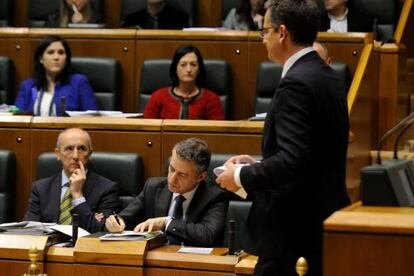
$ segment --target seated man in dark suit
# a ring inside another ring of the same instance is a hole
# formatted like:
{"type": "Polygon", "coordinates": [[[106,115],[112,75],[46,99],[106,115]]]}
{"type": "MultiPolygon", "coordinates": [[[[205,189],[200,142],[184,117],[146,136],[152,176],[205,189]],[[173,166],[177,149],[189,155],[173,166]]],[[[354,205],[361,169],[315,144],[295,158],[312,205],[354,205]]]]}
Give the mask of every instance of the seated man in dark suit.
{"type": "Polygon", "coordinates": [[[167,235],[171,243],[182,243],[195,246],[222,246],[223,234],[228,203],[226,192],[212,184],[205,181],[210,161],[211,155],[206,143],[200,139],[190,138],[176,144],[173,149],[171,161],[169,166],[168,177],[160,177],[148,179],[141,194],[119,214],[119,224],[114,216],[110,216],[106,221],[106,229],[111,232],[119,232],[127,228],[138,232],[145,231],[163,230],[167,235]]]}
{"type": "Polygon", "coordinates": [[[130,27],[137,26],[143,29],[181,29],[189,26],[189,18],[186,14],[182,12],[177,10],[168,4],[166,0],[147,0],[147,5],[146,9],[141,10],[137,12],[130,14],[125,18],[122,24],[123,27],[130,27]]]}
{"type": "Polygon", "coordinates": [[[368,15],[360,13],[359,11],[350,8],[350,4],[351,0],[324,0],[326,11],[321,14],[320,26],[319,31],[334,32],[372,32],[373,28],[373,19],[368,16],[368,15]]]}
{"type": "Polygon", "coordinates": [[[23,220],[46,222],[56,222],[60,224],[72,224],[72,214],[79,214],[79,226],[90,232],[96,232],[103,227],[102,215],[107,216],[118,210],[119,206],[118,197],[118,189],[115,183],[87,169],[88,162],[93,150],[90,136],[85,130],[78,128],[71,128],[63,131],[59,134],[55,150],[57,158],[62,163],[63,171],[50,177],[38,180],[33,183],[27,211],[23,220]]]}

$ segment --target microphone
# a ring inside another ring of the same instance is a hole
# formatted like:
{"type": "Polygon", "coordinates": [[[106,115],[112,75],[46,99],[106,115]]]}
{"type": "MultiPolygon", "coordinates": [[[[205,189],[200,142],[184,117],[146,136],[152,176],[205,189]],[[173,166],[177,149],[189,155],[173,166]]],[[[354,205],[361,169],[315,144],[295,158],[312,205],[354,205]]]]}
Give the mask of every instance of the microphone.
{"type": "Polygon", "coordinates": [[[227,235],[228,235],[228,255],[235,255],[235,244],[234,246],[235,238],[235,220],[229,220],[229,227],[227,235]]]}
{"type": "Polygon", "coordinates": [[[74,247],[76,243],[78,236],[79,219],[79,215],[75,213],[75,214],[72,215],[72,246],[74,247]]]}
{"type": "Polygon", "coordinates": [[[375,42],[377,40],[378,24],[378,18],[374,18],[373,21],[373,38],[375,42]]]}
{"type": "Polygon", "coordinates": [[[386,140],[393,134],[402,129],[403,129],[397,138],[397,139],[394,145],[394,157],[397,155],[396,151],[396,147],[398,147],[398,143],[401,137],[411,125],[414,121],[414,112],[413,112],[408,115],[408,116],[404,118],[398,123],[384,134],[381,138],[377,145],[377,162],[378,164],[382,164],[380,155],[381,149],[386,140]]]}
{"type": "Polygon", "coordinates": [[[65,96],[61,96],[60,101],[60,113],[61,117],[65,117],[67,116],[66,111],[66,98],[65,96]]]}

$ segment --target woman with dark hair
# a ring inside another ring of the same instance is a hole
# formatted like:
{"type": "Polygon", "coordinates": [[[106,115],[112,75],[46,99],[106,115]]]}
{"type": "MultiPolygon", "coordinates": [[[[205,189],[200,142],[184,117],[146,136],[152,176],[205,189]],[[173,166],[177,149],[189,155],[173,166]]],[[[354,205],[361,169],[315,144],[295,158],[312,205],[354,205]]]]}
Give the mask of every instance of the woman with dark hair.
{"type": "Polygon", "coordinates": [[[265,12],[264,0],[240,0],[240,1],[237,7],[230,10],[222,26],[228,29],[239,30],[258,30],[262,28],[262,24],[265,12]]]}
{"type": "Polygon", "coordinates": [[[15,104],[22,112],[31,112],[35,115],[42,116],[62,116],[62,110],[81,111],[98,109],[95,96],[86,77],[80,74],[72,74],[71,69],[71,51],[66,41],[62,38],[58,36],[48,36],[41,41],[34,54],[34,73],[33,77],[21,83],[19,92],[15,104]],[[65,102],[65,106],[60,105],[65,102]]]}
{"type": "Polygon", "coordinates": [[[151,96],[144,110],[144,118],[165,119],[199,119],[220,120],[224,120],[224,112],[217,94],[203,87],[205,79],[205,68],[203,59],[199,50],[193,46],[181,46],[176,49],[170,68],[170,72],[171,86],[162,88],[154,92],[151,96]]]}
{"type": "Polygon", "coordinates": [[[81,23],[85,24],[92,23],[99,23],[99,13],[93,10],[91,0],[61,0],[60,6],[59,10],[56,11],[50,15],[47,23],[47,27],[68,27],[68,24],[76,24],[81,23]]]}

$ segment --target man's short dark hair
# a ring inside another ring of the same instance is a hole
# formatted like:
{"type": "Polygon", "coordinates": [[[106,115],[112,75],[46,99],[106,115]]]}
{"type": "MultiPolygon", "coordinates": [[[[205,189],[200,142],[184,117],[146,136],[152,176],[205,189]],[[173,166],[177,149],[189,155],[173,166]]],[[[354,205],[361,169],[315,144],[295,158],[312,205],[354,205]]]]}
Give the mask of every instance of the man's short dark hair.
{"type": "Polygon", "coordinates": [[[270,12],[270,19],[271,23],[274,28],[279,28],[280,25],[285,25],[290,34],[293,43],[299,45],[312,45],[316,39],[318,31],[319,19],[319,13],[318,8],[314,1],[315,0],[273,0],[271,3],[269,8],[270,12]]]}
{"type": "Polygon", "coordinates": [[[211,155],[210,151],[206,142],[200,139],[196,138],[190,138],[179,142],[174,146],[174,150],[178,157],[185,160],[194,162],[197,168],[197,172],[200,173],[206,171],[208,168],[210,163],[211,155]]]}

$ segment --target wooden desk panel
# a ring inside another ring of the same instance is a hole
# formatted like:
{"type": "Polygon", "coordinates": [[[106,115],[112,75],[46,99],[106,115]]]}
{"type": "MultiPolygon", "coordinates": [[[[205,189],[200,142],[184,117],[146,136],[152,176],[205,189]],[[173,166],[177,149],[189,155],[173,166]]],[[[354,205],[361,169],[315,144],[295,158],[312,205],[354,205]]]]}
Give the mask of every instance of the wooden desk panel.
{"type": "Polygon", "coordinates": [[[43,272],[47,273],[48,276],[73,276],[74,274],[74,266],[73,264],[55,263],[51,262],[50,264],[49,262],[45,264],[45,271],[43,272]]]}
{"type": "Polygon", "coordinates": [[[80,276],[99,276],[103,275],[108,276],[138,276],[143,275],[143,269],[139,267],[118,266],[102,265],[95,265],[73,264],[73,275],[80,276]]]}
{"type": "MultiPolygon", "coordinates": [[[[30,264],[30,262],[9,260],[0,260],[0,275],[15,276],[21,276],[25,273],[28,273],[28,268],[30,264]]],[[[42,262],[38,262],[39,267],[41,271],[45,271],[43,270],[44,268],[42,262]]]]}
{"type": "Polygon", "coordinates": [[[365,207],[358,203],[337,212],[336,212],[324,222],[324,275],[333,275],[338,276],[353,275],[357,276],[374,275],[378,276],[399,275],[414,275],[414,268],[411,261],[414,257],[414,208],[386,207],[365,207]]]}

